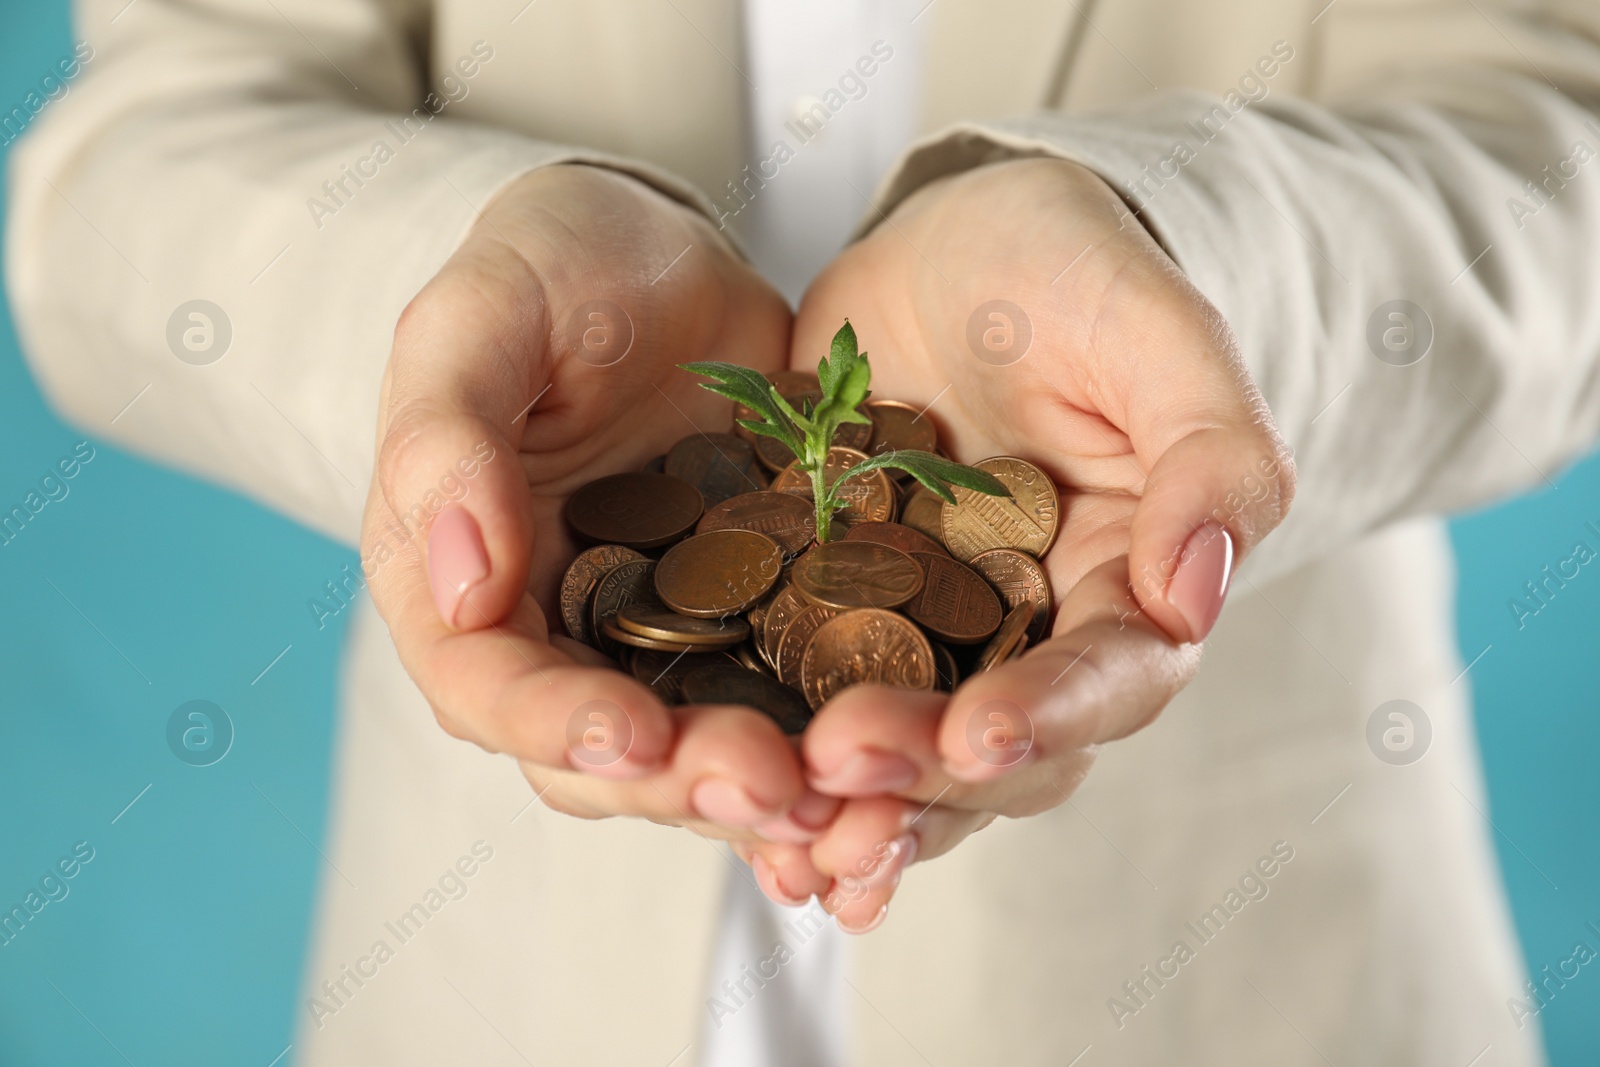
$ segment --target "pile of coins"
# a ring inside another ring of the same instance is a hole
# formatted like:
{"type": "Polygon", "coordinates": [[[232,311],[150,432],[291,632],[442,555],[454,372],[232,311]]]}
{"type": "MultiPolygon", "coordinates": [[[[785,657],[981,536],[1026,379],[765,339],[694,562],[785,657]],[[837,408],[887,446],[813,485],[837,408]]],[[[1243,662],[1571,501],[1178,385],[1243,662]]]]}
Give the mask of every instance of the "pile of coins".
{"type": "MultiPolygon", "coordinates": [[[[1059,520],[1057,492],[1046,474],[1024,460],[999,456],[974,464],[1003,483],[1012,495],[998,498],[955,486],[953,506],[899,471],[878,470],[845,483],[829,542],[817,544],[810,477],[780,442],[741,430],[739,434],[703,433],[686,437],[640,471],[611,475],[583,485],[568,501],[566,522],[587,548],[573,561],[560,586],[560,610],[568,635],[609,655],[669,703],[737,703],[765,711],[789,734],[801,733],[814,710],[847,686],[868,682],[915,690],[953,690],[961,680],[1013,658],[1046,633],[1052,608],[1050,582],[1039,560],[1054,542],[1059,520]]],[[[862,406],[872,425],[844,424],[824,468],[825,482],[877,452],[904,449],[938,451],[937,431],[917,409],[893,401],[869,400],[862,406]]],[[[819,394],[815,376],[783,371],[769,377],[794,407],[819,394]]]]}

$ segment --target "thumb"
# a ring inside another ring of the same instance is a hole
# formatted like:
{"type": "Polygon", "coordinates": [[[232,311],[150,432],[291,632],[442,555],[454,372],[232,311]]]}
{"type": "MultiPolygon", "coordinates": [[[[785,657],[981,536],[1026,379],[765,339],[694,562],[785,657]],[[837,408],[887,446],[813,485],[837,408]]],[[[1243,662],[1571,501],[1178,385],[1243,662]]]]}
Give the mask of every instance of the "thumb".
{"type": "Polygon", "coordinates": [[[542,388],[545,375],[543,301],[535,280],[500,271],[489,280],[458,257],[410,303],[398,322],[385,392],[385,417],[378,450],[377,479],[392,519],[407,537],[424,544],[427,582],[440,619],[451,629],[476,631],[508,616],[523,594],[530,566],[534,523],[531,499],[514,440],[524,422],[526,402],[542,388]]]}
{"type": "Polygon", "coordinates": [[[1129,580],[1142,609],[1176,641],[1197,642],[1206,638],[1220,612],[1233,572],[1242,558],[1283,519],[1293,492],[1293,463],[1273,428],[1254,420],[1224,420],[1190,429],[1166,448],[1151,469],[1132,521],[1129,580]]]}

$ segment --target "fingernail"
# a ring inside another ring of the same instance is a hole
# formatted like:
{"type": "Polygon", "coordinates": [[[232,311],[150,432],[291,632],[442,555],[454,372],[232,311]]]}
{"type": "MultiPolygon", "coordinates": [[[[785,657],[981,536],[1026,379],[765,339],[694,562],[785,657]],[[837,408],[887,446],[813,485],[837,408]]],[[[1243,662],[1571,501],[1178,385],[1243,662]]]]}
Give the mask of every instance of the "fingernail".
{"type": "Polygon", "coordinates": [[[457,617],[467,593],[489,575],[489,560],[478,525],[468,511],[453,505],[440,512],[433,522],[428,541],[428,571],[431,590],[441,617],[451,627],[459,626],[457,617]]]}
{"type": "Polygon", "coordinates": [[[920,775],[919,767],[903,757],[874,749],[862,749],[852,754],[841,767],[830,773],[812,776],[811,783],[817,790],[838,796],[855,796],[888,793],[908,788],[915,783],[920,775]]]}
{"type": "Polygon", "coordinates": [[[904,870],[914,861],[918,847],[918,840],[914,833],[905,833],[890,842],[876,869],[863,879],[866,884],[877,887],[898,885],[904,870]]]}
{"type": "Polygon", "coordinates": [[[699,815],[708,820],[726,825],[749,826],[773,818],[773,810],[762,807],[740,786],[726,779],[711,777],[703,779],[694,786],[690,795],[691,804],[699,815]]]}
{"type": "Polygon", "coordinates": [[[840,798],[829,796],[807,788],[799,800],[782,816],[756,824],[755,830],[768,840],[785,843],[802,844],[815,840],[832,820],[843,802],[840,798]]]}
{"type": "Polygon", "coordinates": [[[1231,577],[1233,561],[1233,542],[1227,529],[1212,521],[1207,521],[1192,533],[1181,551],[1179,565],[1168,586],[1166,597],[1189,624],[1192,641],[1200,641],[1208,635],[1220,612],[1231,577]]]}
{"type": "Polygon", "coordinates": [[[889,905],[885,904],[880,909],[866,924],[859,926],[852,926],[836,917],[836,922],[840,930],[848,934],[859,935],[867,933],[879,927],[886,917],[889,905]]]}
{"type": "Polygon", "coordinates": [[[791,907],[803,906],[808,898],[798,898],[790,895],[781,884],[771,866],[759,852],[752,857],[751,867],[759,886],[765,895],[777,903],[791,907]]]}

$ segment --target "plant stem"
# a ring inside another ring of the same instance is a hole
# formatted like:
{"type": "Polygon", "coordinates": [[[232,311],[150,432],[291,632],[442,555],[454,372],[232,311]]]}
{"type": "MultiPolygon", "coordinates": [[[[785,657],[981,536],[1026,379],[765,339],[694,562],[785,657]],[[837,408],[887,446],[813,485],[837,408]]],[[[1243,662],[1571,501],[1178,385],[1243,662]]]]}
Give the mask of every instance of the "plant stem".
{"type": "Polygon", "coordinates": [[[816,463],[810,472],[812,484],[815,508],[816,539],[819,544],[828,543],[831,529],[831,517],[834,510],[831,503],[831,493],[824,481],[825,461],[816,463]]]}

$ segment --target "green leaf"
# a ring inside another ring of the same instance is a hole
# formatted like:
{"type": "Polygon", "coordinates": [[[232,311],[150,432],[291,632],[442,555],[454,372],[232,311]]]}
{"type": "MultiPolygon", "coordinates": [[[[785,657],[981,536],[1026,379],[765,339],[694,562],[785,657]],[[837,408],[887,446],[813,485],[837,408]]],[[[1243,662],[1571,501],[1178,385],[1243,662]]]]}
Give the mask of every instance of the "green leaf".
{"type": "Polygon", "coordinates": [[[791,444],[788,435],[770,423],[755,420],[737,419],[734,421],[740,426],[754,433],[774,438],[787,445],[791,444]]]}
{"type": "Polygon", "coordinates": [[[834,395],[835,401],[853,413],[866,397],[870,386],[871,368],[865,357],[859,357],[837,380],[837,388],[834,395]]]}
{"type": "Polygon", "coordinates": [[[720,383],[720,387],[702,384],[704,388],[742,404],[774,421],[777,413],[769,398],[770,382],[758,372],[746,367],[718,361],[703,361],[680,364],[681,368],[714,380],[720,383]]]}
{"type": "Polygon", "coordinates": [[[842,361],[847,364],[856,359],[858,351],[858,341],[852,325],[847,320],[835,335],[831,343],[831,358],[836,361],[842,361]]]}
{"type": "Polygon", "coordinates": [[[852,326],[847,320],[831,341],[830,356],[819,361],[818,371],[824,402],[837,396],[841,382],[851,374],[858,361],[857,339],[852,326]]]}
{"type": "MultiPolygon", "coordinates": [[[[793,410],[778,398],[783,407],[773,403],[776,392],[764,375],[750,368],[718,361],[702,361],[680,364],[681,368],[715,380],[715,384],[701,382],[703,388],[745,406],[760,415],[768,429],[753,432],[765,432],[795,449],[800,444],[802,433],[789,416],[793,410]]],[[[738,420],[744,425],[751,420],[738,420]]]]}
{"type": "Polygon", "coordinates": [[[768,387],[770,399],[778,411],[803,433],[810,433],[812,419],[808,417],[812,414],[808,408],[806,415],[796,411],[784,397],[769,383],[768,387]]]}
{"type": "Polygon", "coordinates": [[[930,453],[916,450],[899,450],[879,454],[845,472],[838,481],[877,469],[894,468],[906,471],[947,503],[956,504],[956,499],[947,486],[954,485],[995,496],[1011,496],[1009,490],[997,479],[983,471],[947,460],[930,453]]]}

